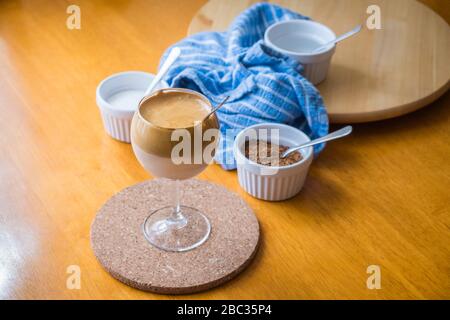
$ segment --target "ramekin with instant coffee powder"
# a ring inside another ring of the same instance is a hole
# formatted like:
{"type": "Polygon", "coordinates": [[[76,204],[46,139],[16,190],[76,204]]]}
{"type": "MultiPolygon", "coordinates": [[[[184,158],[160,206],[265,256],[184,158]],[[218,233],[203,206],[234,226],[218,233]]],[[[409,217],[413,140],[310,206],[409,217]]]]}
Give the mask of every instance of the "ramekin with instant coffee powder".
{"type": "MultiPolygon", "coordinates": [[[[264,123],[251,126],[241,131],[237,136],[234,143],[234,154],[237,164],[237,170],[239,183],[242,188],[251,195],[259,199],[271,201],[278,201],[290,198],[299,193],[303,186],[311,163],[313,159],[313,148],[309,147],[299,150],[299,155],[288,160],[280,161],[279,165],[264,165],[260,159],[258,164],[258,159],[257,154],[254,162],[246,156],[246,142],[249,149],[252,141],[253,140],[263,140],[271,143],[270,148],[274,148],[274,143],[279,147],[291,147],[310,141],[309,137],[301,131],[293,127],[287,125],[274,123],[264,123]]],[[[249,157],[251,157],[250,153],[256,151],[248,149],[249,157]]],[[[267,161],[266,156],[262,160],[267,161]]]]}

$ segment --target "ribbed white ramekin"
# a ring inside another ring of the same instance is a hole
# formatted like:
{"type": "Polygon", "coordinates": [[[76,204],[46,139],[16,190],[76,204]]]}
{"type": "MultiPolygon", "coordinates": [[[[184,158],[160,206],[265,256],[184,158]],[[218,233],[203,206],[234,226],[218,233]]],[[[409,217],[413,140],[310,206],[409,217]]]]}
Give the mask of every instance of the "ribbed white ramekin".
{"type": "MultiPolygon", "coordinates": [[[[150,84],[154,77],[152,74],[139,71],[127,71],[125,72],[117,73],[110,76],[103,80],[98,86],[96,92],[96,101],[101,114],[105,130],[110,136],[120,141],[130,143],[130,135],[131,121],[135,111],[137,110],[138,105],[127,105],[119,107],[111,105],[108,101],[111,96],[121,91],[128,90],[140,90],[144,92],[150,84]]],[[[165,81],[161,81],[155,90],[169,87],[165,81]]]]}
{"type": "Polygon", "coordinates": [[[293,43],[298,42],[302,37],[307,38],[315,38],[318,44],[324,44],[334,40],[336,36],[334,32],[324,25],[310,20],[288,20],[276,23],[267,28],[264,38],[264,42],[271,48],[296,60],[301,63],[304,68],[303,75],[313,84],[317,84],[326,79],[332,56],[334,54],[336,46],[333,44],[316,53],[307,52],[293,51],[293,43]]]}
{"type": "Polygon", "coordinates": [[[251,139],[260,139],[272,142],[286,146],[295,146],[310,141],[309,137],[301,131],[288,125],[272,123],[265,123],[248,127],[239,133],[236,138],[234,144],[234,153],[237,164],[238,181],[241,187],[251,195],[259,199],[271,201],[281,201],[292,197],[299,193],[303,186],[311,163],[313,159],[313,150],[311,146],[300,150],[304,159],[291,165],[271,167],[262,165],[252,161],[245,157],[245,141],[251,139]],[[275,141],[276,134],[274,130],[278,130],[278,141],[275,141]]]}
{"type": "Polygon", "coordinates": [[[110,136],[120,141],[126,142],[130,143],[130,136],[131,122],[128,117],[122,118],[112,114],[105,110],[101,110],[101,114],[105,130],[110,136]]]}
{"type": "Polygon", "coordinates": [[[304,68],[303,75],[313,84],[318,84],[326,79],[331,60],[331,55],[330,58],[326,60],[316,63],[303,64],[304,68]]]}

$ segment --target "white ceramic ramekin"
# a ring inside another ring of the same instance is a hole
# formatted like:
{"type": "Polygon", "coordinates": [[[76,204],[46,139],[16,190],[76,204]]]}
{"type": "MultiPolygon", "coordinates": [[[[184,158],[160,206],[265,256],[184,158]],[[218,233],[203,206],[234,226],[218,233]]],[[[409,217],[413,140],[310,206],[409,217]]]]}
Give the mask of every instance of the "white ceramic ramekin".
{"type": "Polygon", "coordinates": [[[300,161],[287,166],[265,166],[252,161],[245,157],[245,140],[259,139],[280,144],[288,147],[298,145],[310,141],[309,137],[301,131],[293,127],[287,125],[274,123],[265,123],[251,126],[241,131],[237,136],[234,143],[234,154],[237,164],[237,171],[239,183],[243,189],[251,195],[259,199],[271,201],[281,201],[292,197],[299,193],[303,186],[311,163],[313,159],[313,148],[309,147],[299,150],[304,158],[300,161]],[[278,141],[276,141],[277,135],[273,129],[278,130],[278,141]]]}
{"type": "MultiPolygon", "coordinates": [[[[130,143],[130,135],[131,121],[135,111],[137,110],[139,101],[135,104],[115,105],[110,103],[110,98],[114,95],[122,91],[142,91],[142,95],[153,80],[154,75],[145,72],[137,71],[127,71],[125,72],[117,73],[110,76],[103,80],[98,86],[96,92],[96,101],[101,113],[105,130],[112,137],[120,141],[130,143]]],[[[169,87],[165,81],[161,81],[155,90],[169,87]]]]}
{"type": "Polygon", "coordinates": [[[273,49],[295,59],[303,65],[304,69],[303,75],[313,84],[317,84],[325,80],[327,75],[332,56],[335,51],[335,45],[331,45],[316,53],[310,53],[313,48],[311,44],[315,43],[319,46],[335,39],[336,37],[335,33],[323,24],[308,20],[290,20],[276,23],[272,25],[266,30],[264,40],[267,45],[273,49]]]}

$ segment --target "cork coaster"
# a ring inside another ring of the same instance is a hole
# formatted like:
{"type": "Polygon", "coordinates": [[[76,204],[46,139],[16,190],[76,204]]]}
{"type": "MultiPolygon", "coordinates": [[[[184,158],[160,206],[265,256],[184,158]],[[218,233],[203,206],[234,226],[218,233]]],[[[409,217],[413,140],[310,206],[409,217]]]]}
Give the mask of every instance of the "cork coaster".
{"type": "Polygon", "coordinates": [[[183,181],[181,188],[183,205],[194,207],[201,211],[209,218],[212,227],[210,236],[206,242],[191,251],[183,252],[166,252],[151,245],[144,237],[142,226],[145,218],[154,210],[171,204],[169,193],[172,185],[168,179],[155,179],[131,186],[121,191],[108,200],[98,212],[91,226],[91,243],[95,255],[100,263],[112,276],[128,285],[142,290],[165,294],[184,294],[197,292],[217,286],[233,278],[249,264],[257,251],[260,235],[258,222],[250,207],[238,196],[222,187],[208,182],[194,179],[183,181]]]}

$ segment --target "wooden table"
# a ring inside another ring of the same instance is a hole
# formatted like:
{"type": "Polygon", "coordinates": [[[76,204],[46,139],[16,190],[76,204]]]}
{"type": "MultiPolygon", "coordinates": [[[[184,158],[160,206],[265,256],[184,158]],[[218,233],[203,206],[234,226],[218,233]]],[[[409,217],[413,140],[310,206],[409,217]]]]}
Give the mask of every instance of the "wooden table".
{"type": "MultiPolygon", "coordinates": [[[[226,299],[233,298],[296,299],[351,298],[450,298],[450,143],[450,93],[446,94],[432,106],[400,118],[376,123],[356,125],[352,137],[331,143],[315,162],[302,193],[290,201],[271,203],[250,198],[238,185],[235,172],[228,172],[215,165],[209,167],[200,177],[217,183],[240,194],[253,208],[261,223],[263,235],[262,246],[253,264],[242,274],[227,284],[215,289],[191,296],[163,296],[142,292],[126,286],[110,277],[95,260],[89,241],[89,227],[97,209],[113,194],[125,187],[149,178],[134,158],[130,145],[114,141],[105,134],[95,102],[95,88],[99,81],[111,73],[133,69],[155,71],[160,55],[167,46],[183,37],[191,17],[204,4],[204,0],[178,1],[77,1],[81,9],[81,30],[66,29],[67,1],[0,1],[0,178],[0,298],[118,298],[122,299],[201,298],[226,299]],[[70,290],[66,288],[67,267],[76,264],[81,268],[81,290],[70,290]],[[381,290],[369,290],[366,285],[368,265],[379,265],[381,269],[381,290]]],[[[428,2],[449,19],[449,4],[444,0],[428,2]]]]}

